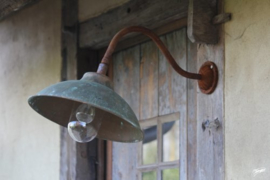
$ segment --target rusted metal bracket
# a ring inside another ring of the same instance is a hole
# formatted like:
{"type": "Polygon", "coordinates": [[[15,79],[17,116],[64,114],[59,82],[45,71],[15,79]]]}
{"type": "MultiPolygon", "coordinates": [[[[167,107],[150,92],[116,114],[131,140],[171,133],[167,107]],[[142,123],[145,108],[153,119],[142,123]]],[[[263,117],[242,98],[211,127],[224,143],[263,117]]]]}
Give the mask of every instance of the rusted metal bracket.
{"type": "Polygon", "coordinates": [[[218,30],[216,25],[222,23],[226,22],[231,19],[231,15],[230,13],[226,13],[217,15],[217,0],[189,0],[188,17],[188,22],[187,33],[190,40],[194,43],[214,44],[218,43],[218,30]]]}
{"type": "Polygon", "coordinates": [[[212,130],[217,129],[219,129],[217,128],[221,126],[221,124],[220,122],[217,117],[216,119],[212,121],[208,120],[207,120],[202,123],[202,128],[204,132],[206,129],[212,130]]]}

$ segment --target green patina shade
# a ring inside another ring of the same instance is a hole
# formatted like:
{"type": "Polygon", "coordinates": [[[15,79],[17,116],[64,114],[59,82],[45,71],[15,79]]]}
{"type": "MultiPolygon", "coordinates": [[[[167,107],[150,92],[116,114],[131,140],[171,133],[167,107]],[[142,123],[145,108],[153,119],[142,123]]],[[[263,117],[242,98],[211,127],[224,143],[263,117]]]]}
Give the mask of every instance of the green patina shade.
{"type": "Polygon", "coordinates": [[[113,91],[113,86],[111,81],[106,76],[95,73],[86,73],[81,80],[73,80],[61,82],[50,86],[42,90],[36,95],[29,98],[28,102],[31,107],[37,112],[48,119],[62,126],[67,127],[72,112],[79,106],[84,103],[95,107],[96,111],[95,119],[103,119],[97,137],[101,139],[123,142],[137,142],[143,140],[143,133],[141,129],[136,116],[133,111],[123,98],[113,91]]]}

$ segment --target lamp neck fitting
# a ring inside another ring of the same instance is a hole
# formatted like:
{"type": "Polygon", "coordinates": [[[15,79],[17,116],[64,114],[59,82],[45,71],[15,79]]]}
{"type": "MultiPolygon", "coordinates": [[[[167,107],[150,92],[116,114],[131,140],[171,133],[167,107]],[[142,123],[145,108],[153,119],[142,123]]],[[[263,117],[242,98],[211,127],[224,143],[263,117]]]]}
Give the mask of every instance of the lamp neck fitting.
{"type": "Polygon", "coordinates": [[[80,79],[83,81],[93,82],[101,84],[111,89],[113,89],[113,84],[111,80],[106,76],[104,74],[100,74],[92,72],[88,72],[84,74],[84,76],[80,79]]]}

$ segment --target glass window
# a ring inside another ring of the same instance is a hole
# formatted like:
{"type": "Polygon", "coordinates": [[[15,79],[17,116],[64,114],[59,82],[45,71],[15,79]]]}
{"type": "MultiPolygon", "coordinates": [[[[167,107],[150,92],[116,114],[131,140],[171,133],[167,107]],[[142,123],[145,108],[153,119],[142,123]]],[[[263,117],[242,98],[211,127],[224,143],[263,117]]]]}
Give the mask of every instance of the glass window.
{"type": "Polygon", "coordinates": [[[179,152],[180,131],[179,121],[180,113],[174,113],[166,115],[140,121],[141,126],[144,131],[144,138],[143,142],[139,144],[139,155],[138,168],[137,168],[139,175],[138,174],[139,180],[179,180],[179,152]]]}
{"type": "Polygon", "coordinates": [[[142,180],[155,180],[157,178],[156,173],[155,171],[152,171],[148,172],[143,172],[142,175],[142,180]]]}
{"type": "Polygon", "coordinates": [[[175,161],[179,159],[179,121],[173,121],[171,122],[167,122],[162,124],[162,128],[163,134],[162,132],[163,138],[163,160],[164,162],[171,161],[175,161]]]}

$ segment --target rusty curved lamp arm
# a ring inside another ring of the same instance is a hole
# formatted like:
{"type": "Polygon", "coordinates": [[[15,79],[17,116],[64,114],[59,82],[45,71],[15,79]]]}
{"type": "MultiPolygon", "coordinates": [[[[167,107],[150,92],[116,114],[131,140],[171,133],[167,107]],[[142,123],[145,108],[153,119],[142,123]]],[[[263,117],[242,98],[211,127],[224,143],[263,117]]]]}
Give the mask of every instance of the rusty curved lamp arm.
{"type": "Polygon", "coordinates": [[[175,71],[182,76],[183,76],[190,79],[194,79],[198,80],[199,87],[202,92],[208,94],[212,93],[215,89],[217,84],[218,78],[218,71],[216,66],[214,62],[209,61],[205,62],[201,67],[199,71],[199,73],[194,73],[188,72],[182,69],[176,62],[164,44],[156,34],[150,30],[146,28],[138,26],[130,26],[132,27],[128,27],[121,30],[113,37],[98,68],[97,73],[106,75],[107,72],[109,67],[109,64],[112,58],[112,55],[114,51],[119,40],[124,36],[129,33],[135,32],[139,32],[147,36],[152,39],[161,51],[175,71]]]}
{"type": "Polygon", "coordinates": [[[192,73],[186,71],[181,68],[176,62],[164,44],[156,34],[150,30],[146,28],[138,26],[130,26],[132,27],[128,27],[121,30],[115,35],[111,41],[105,54],[98,69],[97,73],[106,74],[108,69],[111,58],[114,51],[119,40],[124,36],[129,33],[134,32],[139,32],[147,36],[153,40],[160,50],[163,53],[167,60],[176,72],[183,76],[187,78],[194,79],[201,79],[202,77],[200,74],[192,73]]]}

